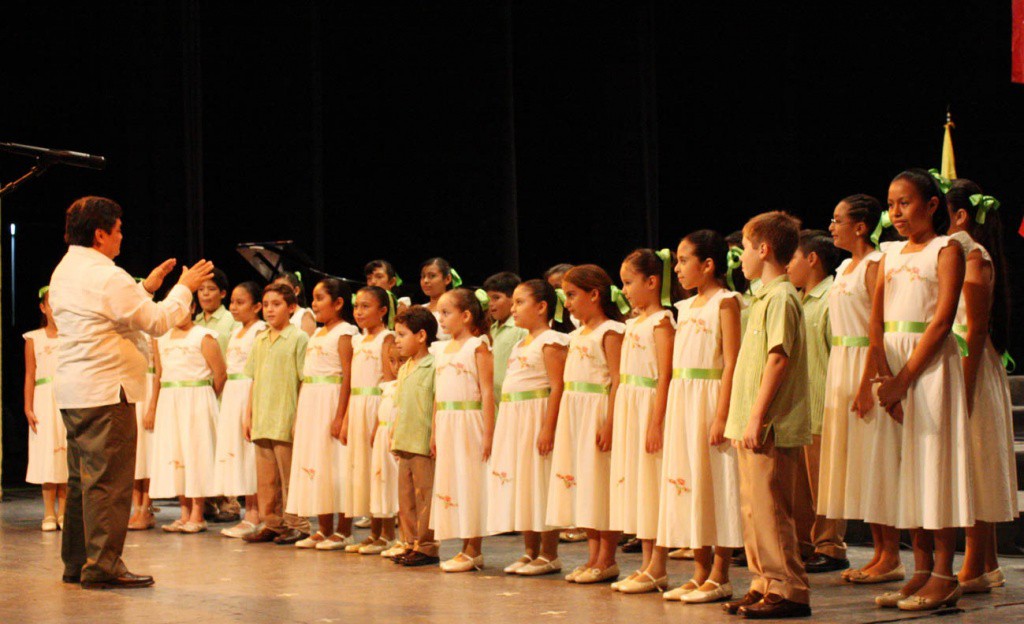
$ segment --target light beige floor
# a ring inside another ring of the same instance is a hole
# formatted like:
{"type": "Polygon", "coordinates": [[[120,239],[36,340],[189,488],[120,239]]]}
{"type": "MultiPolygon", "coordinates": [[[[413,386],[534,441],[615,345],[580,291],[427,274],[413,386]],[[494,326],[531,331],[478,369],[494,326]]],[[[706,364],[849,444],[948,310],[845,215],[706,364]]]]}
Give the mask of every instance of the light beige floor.
{"type": "MultiPolygon", "coordinates": [[[[60,533],[40,533],[41,501],[33,494],[14,492],[0,506],[0,622],[202,623],[237,622],[375,623],[379,622],[498,623],[640,623],[672,621],[735,622],[715,605],[692,606],[663,602],[657,594],[631,596],[613,593],[607,586],[571,586],[556,576],[536,578],[506,577],[500,569],[521,554],[518,536],[491,537],[484,542],[486,566],[482,572],[446,575],[435,568],[401,569],[378,557],[300,550],[272,545],[249,545],[219,536],[216,524],[209,533],[192,536],[170,535],[155,531],[130,534],[124,558],[134,572],[155,575],[156,586],[145,590],[87,591],[61,583],[60,533]]],[[[812,622],[876,622],[907,618],[910,614],[874,608],[870,598],[881,588],[845,585],[833,574],[812,576],[812,622]]],[[[944,617],[943,623],[1024,622],[1024,559],[1005,559],[1002,565],[1009,579],[1008,587],[987,595],[966,597],[958,606],[964,611],[944,617]]],[[[562,556],[568,569],[585,559],[584,544],[563,545],[562,556]]],[[[671,562],[670,573],[674,586],[689,578],[692,562],[671,562]]],[[[637,567],[640,555],[621,555],[620,564],[625,573],[637,567]]],[[[737,593],[745,591],[749,575],[744,568],[733,575],[737,593]]],[[[854,548],[850,556],[856,565],[871,554],[867,548],[854,548]]],[[[455,555],[457,543],[445,543],[442,555],[455,555]]],[[[161,524],[174,518],[170,509],[159,514],[161,524]]],[[[910,553],[904,553],[905,563],[911,568],[910,553]]]]}

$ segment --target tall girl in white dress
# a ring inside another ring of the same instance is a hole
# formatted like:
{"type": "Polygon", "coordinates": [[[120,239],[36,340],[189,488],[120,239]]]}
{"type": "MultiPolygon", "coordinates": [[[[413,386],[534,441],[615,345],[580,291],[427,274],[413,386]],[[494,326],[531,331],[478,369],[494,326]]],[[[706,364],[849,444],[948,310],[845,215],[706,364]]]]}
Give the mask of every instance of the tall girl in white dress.
{"type": "Polygon", "coordinates": [[[45,321],[43,327],[24,334],[25,350],[24,410],[29,425],[28,464],[25,482],[42,485],[44,508],[44,518],[41,527],[43,531],[53,531],[62,526],[67,492],[68,473],[66,451],[66,432],[61,415],[56,405],[53,389],[57,352],[57,331],[48,302],[48,286],[40,290],[39,307],[45,321]]]}
{"type": "Polygon", "coordinates": [[[342,416],[350,388],[350,370],[352,359],[352,343],[359,330],[347,320],[351,294],[348,288],[340,279],[328,278],[318,283],[313,290],[312,308],[318,322],[323,324],[308,341],[303,369],[303,378],[297,402],[294,442],[286,512],[300,516],[318,516],[318,532],[295,543],[296,548],[329,550],[350,539],[351,525],[334,527],[334,514],[339,513],[339,525],[343,525],[342,502],[338,496],[337,454],[341,451],[332,436],[332,424],[342,416]]]}
{"type": "Polygon", "coordinates": [[[450,289],[459,287],[462,282],[457,273],[444,258],[436,257],[427,260],[420,265],[420,282],[421,290],[429,300],[425,306],[435,317],[439,324],[437,341],[450,340],[451,336],[441,327],[438,305],[441,296],[450,289]]]}
{"type": "Polygon", "coordinates": [[[132,512],[128,525],[129,530],[147,530],[155,527],[155,518],[149,492],[150,479],[154,458],[155,448],[154,435],[156,408],[156,398],[159,393],[159,381],[156,374],[155,361],[157,346],[154,338],[146,336],[146,340],[149,347],[146,380],[146,392],[143,400],[136,404],[137,437],[135,477],[132,496],[132,512]]]}
{"type": "Polygon", "coordinates": [[[650,568],[651,559],[657,537],[664,423],[671,377],[674,324],[671,310],[673,281],[670,276],[674,260],[669,250],[638,249],[625,258],[620,268],[622,291],[637,314],[627,321],[620,361],[620,385],[615,398],[610,473],[610,529],[636,535],[641,542],[643,554],[641,567],[624,581],[612,584],[613,589],[626,593],[643,593],[665,589],[668,579],[664,569],[650,568]]]}
{"type": "Polygon", "coordinates": [[[487,532],[492,535],[514,531],[523,532],[526,553],[504,569],[505,573],[529,576],[558,572],[562,567],[558,555],[558,531],[546,523],[546,510],[551,464],[551,456],[563,387],[563,378],[569,337],[549,327],[558,305],[556,290],[543,280],[530,280],[517,286],[512,297],[512,315],[517,326],[530,333],[511,349],[494,434],[494,443],[488,478],[488,511],[487,532]]]}
{"type": "Polygon", "coordinates": [[[895,528],[898,506],[897,496],[902,427],[875,401],[871,381],[875,374],[875,367],[869,351],[869,329],[871,309],[882,254],[874,249],[872,237],[881,218],[881,208],[877,200],[867,195],[854,195],[841,200],[834,209],[830,230],[837,248],[850,252],[852,257],[839,265],[829,296],[829,313],[833,336],[826,381],[820,462],[817,514],[832,519],[860,519],[870,523],[874,546],[874,556],[861,568],[844,571],[842,578],[855,583],[873,583],[901,580],[906,576],[899,557],[899,533],[895,528]]]}
{"type": "Polygon", "coordinates": [[[567,582],[594,583],[615,579],[620,572],[615,558],[620,533],[609,530],[609,503],[610,453],[612,442],[614,400],[619,386],[619,363],[625,326],[620,320],[623,314],[614,300],[625,301],[605,271],[596,265],[579,265],[567,272],[563,279],[567,310],[580,321],[581,327],[571,333],[564,375],[564,392],[561,401],[553,451],[546,523],[555,527],[577,526],[586,530],[589,555],[587,562],[566,575],[567,582]]]}
{"type": "Polygon", "coordinates": [[[903,589],[876,597],[878,605],[917,611],[955,605],[962,592],[952,571],[956,528],[974,525],[966,392],[959,350],[951,332],[964,275],[964,254],[959,243],[936,233],[946,229],[949,219],[943,192],[926,171],[910,169],[898,175],[889,186],[889,215],[898,233],[908,239],[888,246],[879,268],[883,277],[879,279],[873,304],[870,331],[871,347],[879,375],[878,399],[893,418],[903,422],[902,455],[899,475],[897,528],[911,529],[916,570],[903,589]]]}
{"type": "Polygon", "coordinates": [[[966,546],[964,562],[958,576],[965,593],[983,593],[1005,583],[997,558],[994,523],[1011,521],[1019,516],[1011,402],[1006,372],[999,354],[1007,347],[1009,328],[1008,284],[1002,247],[1002,230],[997,201],[985,195],[976,183],[961,178],[954,181],[947,195],[951,221],[951,236],[963,245],[967,255],[964,287],[960,297],[953,331],[967,348],[967,356],[963,359],[970,417],[969,424],[976,524],[966,530],[966,546]]]}
{"type": "MultiPolygon", "coordinates": [[[[371,466],[370,513],[373,518],[394,520],[397,516],[399,503],[398,486],[398,465],[397,458],[391,451],[391,432],[398,410],[395,400],[397,380],[381,382],[381,401],[378,411],[378,419],[373,435],[371,466]]],[[[393,345],[387,350],[386,359],[393,370],[397,370],[401,363],[397,359],[397,348],[393,345]]],[[[375,544],[367,549],[366,554],[370,554],[377,549],[375,544]]],[[[392,547],[397,546],[399,542],[394,542],[392,547]]]]}
{"type": "MultiPolygon", "coordinates": [[[[344,496],[342,510],[348,518],[371,515],[371,497],[373,438],[378,421],[378,411],[382,398],[381,382],[395,380],[395,373],[385,356],[394,344],[394,334],[387,328],[393,321],[393,306],[390,294],[382,288],[367,285],[356,293],[354,312],[356,323],[363,332],[353,338],[352,379],[352,391],[341,432],[341,441],[346,447],[346,459],[341,472],[344,496]]],[[[365,554],[377,554],[389,548],[394,538],[394,515],[387,517],[372,517],[369,536],[361,543],[348,545],[345,552],[365,554]]]]}
{"type": "Polygon", "coordinates": [[[256,531],[260,521],[256,492],[255,446],[244,436],[243,423],[253,380],[245,375],[244,370],[257,335],[267,327],[260,318],[261,304],[261,290],[255,282],[248,281],[238,285],[232,290],[229,308],[234,320],[242,325],[231,334],[226,351],[227,380],[223,391],[217,429],[215,489],[222,496],[245,496],[245,516],[237,526],[221,530],[221,534],[227,537],[242,538],[256,531]]]}
{"type": "Polygon", "coordinates": [[[489,328],[484,305],[478,295],[468,289],[458,288],[443,295],[438,302],[441,324],[453,338],[430,347],[435,359],[435,410],[430,448],[436,458],[433,494],[429,523],[438,541],[455,538],[463,539],[462,550],[454,557],[440,564],[444,572],[466,572],[483,567],[482,537],[487,531],[487,495],[486,480],[494,430],[493,358],[487,336],[489,328]]]}
{"type": "Polygon", "coordinates": [[[664,576],[666,554],[669,548],[692,547],[695,564],[694,577],[680,587],[663,594],[664,599],[698,603],[727,599],[732,596],[729,569],[733,549],[744,544],[739,502],[739,472],[736,451],[724,437],[733,377],[740,343],[742,295],[726,288],[728,243],[716,232],[702,229],[685,237],[678,245],[676,275],[681,286],[696,293],[679,305],[665,428],[664,460],[662,465],[657,547],[646,573],[649,579],[664,576]]]}
{"type": "Polygon", "coordinates": [[[309,308],[305,307],[306,300],[300,275],[294,272],[285,271],[280,276],[275,279],[273,283],[279,283],[284,284],[290,287],[294,290],[298,302],[291,314],[290,323],[305,332],[311,337],[316,329],[317,325],[315,318],[315,313],[309,308]]]}
{"type": "Polygon", "coordinates": [[[218,409],[217,400],[226,380],[226,366],[214,331],[194,325],[191,314],[169,332],[157,339],[156,373],[160,381],[154,435],[155,447],[149,494],[153,498],[178,497],[181,511],[181,518],[161,528],[166,532],[195,533],[207,530],[203,517],[204,498],[217,495],[214,486],[214,457],[218,409]]]}

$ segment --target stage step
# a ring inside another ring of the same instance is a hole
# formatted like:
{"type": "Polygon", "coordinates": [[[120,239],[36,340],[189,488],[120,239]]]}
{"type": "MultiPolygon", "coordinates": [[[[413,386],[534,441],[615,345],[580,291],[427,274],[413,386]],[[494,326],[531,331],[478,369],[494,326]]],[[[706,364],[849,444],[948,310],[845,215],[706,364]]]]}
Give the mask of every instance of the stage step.
{"type": "Polygon", "coordinates": [[[1011,375],[1009,378],[1009,383],[1011,394],[1012,405],[1017,406],[1024,406],[1024,375],[1011,375]]]}
{"type": "Polygon", "coordinates": [[[1015,440],[1024,440],[1024,406],[1013,406],[1012,411],[1013,431],[1015,440]]]}

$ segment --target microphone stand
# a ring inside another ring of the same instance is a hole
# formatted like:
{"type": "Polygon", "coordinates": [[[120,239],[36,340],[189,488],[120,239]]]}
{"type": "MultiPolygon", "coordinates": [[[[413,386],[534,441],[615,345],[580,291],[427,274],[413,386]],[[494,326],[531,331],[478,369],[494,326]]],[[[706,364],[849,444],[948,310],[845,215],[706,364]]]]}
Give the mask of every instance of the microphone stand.
{"type": "Polygon", "coordinates": [[[0,197],[12,192],[24,183],[41,176],[53,166],[55,162],[45,161],[40,158],[36,158],[36,164],[30,170],[19,178],[7,184],[0,188],[0,197]]]}

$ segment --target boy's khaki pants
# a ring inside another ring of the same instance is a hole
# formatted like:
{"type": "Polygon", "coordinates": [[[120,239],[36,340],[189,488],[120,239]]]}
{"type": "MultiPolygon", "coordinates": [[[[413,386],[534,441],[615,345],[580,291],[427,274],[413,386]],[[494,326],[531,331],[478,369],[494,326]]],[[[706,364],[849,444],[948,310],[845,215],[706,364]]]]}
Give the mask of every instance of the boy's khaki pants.
{"type": "Polygon", "coordinates": [[[438,557],[439,546],[429,525],[434,475],[434,458],[402,451],[396,453],[398,457],[399,519],[403,539],[411,548],[428,556],[438,557]]]}
{"type": "Polygon", "coordinates": [[[257,484],[258,505],[262,523],[267,528],[277,533],[283,533],[286,529],[296,529],[303,533],[309,534],[311,530],[308,519],[285,513],[284,508],[287,499],[293,447],[291,443],[267,439],[254,440],[257,484]]]}
{"type": "Polygon", "coordinates": [[[847,546],[845,542],[846,521],[842,519],[829,519],[816,514],[816,503],[818,491],[821,447],[821,435],[813,435],[813,443],[803,448],[804,467],[797,474],[795,520],[802,554],[807,557],[817,554],[823,554],[836,559],[847,559],[847,546]]]}

